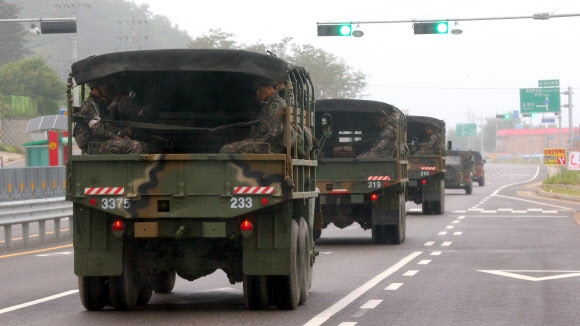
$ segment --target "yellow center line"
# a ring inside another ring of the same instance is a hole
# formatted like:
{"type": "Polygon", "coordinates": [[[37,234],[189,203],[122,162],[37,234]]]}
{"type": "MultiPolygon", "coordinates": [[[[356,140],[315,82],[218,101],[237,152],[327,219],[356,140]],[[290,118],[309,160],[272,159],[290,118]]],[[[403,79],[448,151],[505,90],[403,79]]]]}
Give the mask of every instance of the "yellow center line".
{"type": "Polygon", "coordinates": [[[42,252],[51,251],[65,248],[69,248],[73,246],[73,244],[69,244],[67,245],[66,245],[36,250],[24,252],[11,254],[0,256],[0,259],[18,256],[32,254],[42,252]]]}

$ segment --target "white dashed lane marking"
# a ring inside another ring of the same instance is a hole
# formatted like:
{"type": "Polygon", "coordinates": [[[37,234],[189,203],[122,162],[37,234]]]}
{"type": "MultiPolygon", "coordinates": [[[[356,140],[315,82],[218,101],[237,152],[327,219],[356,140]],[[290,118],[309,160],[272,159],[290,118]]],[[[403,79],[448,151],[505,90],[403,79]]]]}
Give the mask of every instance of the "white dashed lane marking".
{"type": "Polygon", "coordinates": [[[379,305],[383,300],[370,300],[368,301],[359,308],[361,309],[373,309],[379,305]]]}
{"type": "Polygon", "coordinates": [[[405,283],[392,283],[388,285],[384,290],[388,290],[392,291],[397,290],[405,283]]]}
{"type": "Polygon", "coordinates": [[[430,263],[432,261],[430,260],[422,260],[418,262],[418,265],[426,265],[430,263]]]}
{"type": "Polygon", "coordinates": [[[449,246],[453,243],[451,241],[447,241],[445,242],[444,242],[440,245],[443,246],[449,246]]]}
{"type": "Polygon", "coordinates": [[[420,271],[416,270],[410,270],[406,272],[402,275],[405,276],[413,276],[415,275],[420,271]]]}
{"type": "Polygon", "coordinates": [[[432,241],[429,241],[425,243],[424,246],[431,246],[436,242],[432,241]]]}
{"type": "Polygon", "coordinates": [[[441,254],[442,252],[440,251],[434,251],[429,255],[436,256],[442,255],[441,254]]]}

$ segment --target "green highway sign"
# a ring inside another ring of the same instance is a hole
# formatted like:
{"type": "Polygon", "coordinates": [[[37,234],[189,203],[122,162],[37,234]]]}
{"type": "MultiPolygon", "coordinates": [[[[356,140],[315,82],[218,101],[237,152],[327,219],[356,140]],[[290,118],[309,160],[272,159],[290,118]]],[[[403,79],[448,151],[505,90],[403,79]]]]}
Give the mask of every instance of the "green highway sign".
{"type": "Polygon", "coordinates": [[[457,124],[456,127],[456,135],[459,136],[476,136],[477,134],[477,127],[476,123],[468,123],[466,124],[457,124]]]}
{"type": "Polygon", "coordinates": [[[539,80],[538,82],[538,86],[541,87],[559,87],[559,80],[557,79],[555,80],[539,80]]]}
{"type": "Polygon", "coordinates": [[[520,109],[521,113],[537,113],[556,112],[560,112],[560,87],[551,87],[549,88],[528,88],[520,89],[520,109]]]}

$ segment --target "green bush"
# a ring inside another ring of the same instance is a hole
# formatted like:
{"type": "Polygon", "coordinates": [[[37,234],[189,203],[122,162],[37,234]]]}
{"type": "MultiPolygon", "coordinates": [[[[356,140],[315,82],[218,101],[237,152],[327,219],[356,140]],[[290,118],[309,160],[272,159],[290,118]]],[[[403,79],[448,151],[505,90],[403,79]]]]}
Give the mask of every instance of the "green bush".
{"type": "Polygon", "coordinates": [[[543,184],[555,184],[576,185],[580,185],[580,171],[562,169],[560,172],[544,180],[543,184]]]}

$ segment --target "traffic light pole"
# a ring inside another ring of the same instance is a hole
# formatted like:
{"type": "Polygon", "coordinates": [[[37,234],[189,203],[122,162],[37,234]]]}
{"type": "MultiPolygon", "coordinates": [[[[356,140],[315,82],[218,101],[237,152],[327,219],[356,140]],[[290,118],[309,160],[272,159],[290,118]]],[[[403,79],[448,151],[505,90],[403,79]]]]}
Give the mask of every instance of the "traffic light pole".
{"type": "Polygon", "coordinates": [[[568,95],[568,104],[561,105],[563,106],[561,107],[566,107],[568,108],[569,116],[569,147],[567,148],[572,148],[570,149],[574,150],[574,145],[573,147],[574,142],[573,123],[573,113],[572,94],[573,94],[571,85],[570,87],[569,85],[568,90],[568,91],[561,92],[563,93],[561,94],[568,95]]]}
{"type": "Polygon", "coordinates": [[[460,22],[461,21],[474,21],[497,20],[531,19],[538,20],[547,20],[551,18],[573,17],[580,16],[580,13],[562,14],[552,14],[545,12],[547,13],[535,13],[530,16],[516,16],[494,17],[484,17],[462,18],[450,18],[428,19],[395,20],[375,21],[362,21],[340,22],[317,22],[316,25],[349,24],[375,24],[398,23],[427,23],[431,22],[452,21],[460,22]]]}

